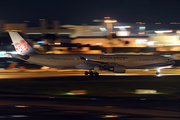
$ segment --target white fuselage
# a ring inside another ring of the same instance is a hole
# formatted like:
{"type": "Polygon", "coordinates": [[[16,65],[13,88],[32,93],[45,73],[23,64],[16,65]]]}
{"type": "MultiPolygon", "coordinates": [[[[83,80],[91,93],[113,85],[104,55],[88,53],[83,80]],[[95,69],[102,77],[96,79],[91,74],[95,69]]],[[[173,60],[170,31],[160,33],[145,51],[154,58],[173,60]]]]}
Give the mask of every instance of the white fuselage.
{"type": "MultiPolygon", "coordinates": [[[[168,58],[166,58],[161,56],[149,55],[111,55],[91,54],[82,54],[84,55],[78,54],[63,54],[59,55],[55,54],[50,55],[50,54],[34,54],[30,55],[29,56],[29,57],[26,61],[36,64],[44,66],[52,67],[57,68],[74,68],[87,69],[91,70],[97,65],[86,63],[86,61],[81,59],[81,57],[83,57],[90,60],[97,61],[103,61],[109,63],[117,63],[117,64],[125,66],[126,69],[155,69],[167,67],[171,66],[175,63],[168,58]]],[[[12,55],[13,57],[24,60],[23,58],[22,58],[18,55],[12,55]]],[[[99,67],[101,68],[99,69],[105,69],[103,68],[99,67]]]]}

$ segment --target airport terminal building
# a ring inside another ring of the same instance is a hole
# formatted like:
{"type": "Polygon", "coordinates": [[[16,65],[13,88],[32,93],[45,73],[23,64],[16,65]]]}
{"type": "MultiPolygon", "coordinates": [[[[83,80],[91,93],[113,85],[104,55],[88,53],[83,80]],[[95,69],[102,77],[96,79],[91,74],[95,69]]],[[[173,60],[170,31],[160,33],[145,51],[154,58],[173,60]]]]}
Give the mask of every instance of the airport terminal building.
{"type": "MultiPolygon", "coordinates": [[[[50,45],[50,49],[58,51],[58,48],[61,52],[63,47],[59,47],[63,44],[67,44],[66,49],[69,49],[69,44],[73,44],[85,46],[97,46],[105,48],[114,48],[109,52],[115,52],[119,48],[139,48],[137,49],[146,48],[154,48],[158,51],[164,51],[162,52],[171,51],[177,52],[180,51],[180,24],[175,22],[167,23],[160,23],[162,22],[154,23],[145,23],[141,22],[131,23],[118,23],[118,22],[111,24],[111,28],[108,28],[108,24],[103,22],[97,22],[92,25],[82,24],[84,25],[61,25],[59,21],[55,21],[49,22],[43,19],[40,19],[38,24],[31,23],[30,21],[25,21],[22,23],[8,23],[2,19],[0,22],[0,31],[1,33],[9,31],[17,31],[23,33],[28,40],[35,48],[39,48],[41,46],[46,45],[50,45]]],[[[132,49],[132,52],[137,52],[137,50],[132,49]]],[[[103,52],[107,52],[105,49],[103,52]]],[[[120,51],[122,50],[118,50],[118,52],[120,51]]],[[[75,48],[70,48],[73,49],[75,48]]]]}

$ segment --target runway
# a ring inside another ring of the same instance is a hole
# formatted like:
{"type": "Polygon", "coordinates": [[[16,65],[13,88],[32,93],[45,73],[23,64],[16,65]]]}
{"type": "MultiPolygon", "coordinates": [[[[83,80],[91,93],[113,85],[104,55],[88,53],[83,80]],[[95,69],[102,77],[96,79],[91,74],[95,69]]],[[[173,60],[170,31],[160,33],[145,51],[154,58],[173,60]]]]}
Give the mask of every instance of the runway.
{"type": "MultiPolygon", "coordinates": [[[[84,73],[84,71],[80,70],[22,70],[1,70],[0,73],[0,79],[4,79],[21,78],[34,78],[51,77],[62,77],[79,76],[85,76],[84,73]]],[[[154,70],[149,71],[141,70],[137,69],[139,70],[127,70],[127,72],[125,73],[116,73],[103,71],[99,71],[99,76],[155,76],[159,77],[166,76],[179,76],[180,74],[180,70],[178,69],[170,69],[162,70],[162,72],[158,75],[155,74],[156,71],[154,70]]],[[[87,77],[89,77],[88,75],[87,77]]]]}
{"type": "Polygon", "coordinates": [[[162,74],[158,76],[155,75],[155,71],[131,70],[124,74],[120,74],[100,71],[100,76],[96,77],[85,76],[83,71],[61,70],[29,70],[21,71],[17,70],[13,71],[9,70],[5,70],[0,73],[0,118],[7,119],[30,119],[28,120],[41,119],[45,120],[52,119],[57,120],[61,119],[66,120],[79,119],[77,120],[102,119],[106,118],[113,119],[132,120],[136,119],[141,120],[157,120],[161,119],[166,120],[170,119],[173,120],[180,119],[179,111],[180,113],[179,103],[180,93],[179,95],[180,82],[179,69],[163,70],[162,74]],[[140,94],[136,92],[137,89],[153,90],[157,93],[142,93],[140,94]]]}
{"type": "MultiPolygon", "coordinates": [[[[44,118],[45,120],[51,118],[55,117],[55,119],[59,119],[64,117],[67,119],[71,116],[75,118],[84,119],[85,116],[89,118],[93,118],[97,119],[104,118],[115,118],[128,119],[138,118],[138,120],[142,120],[147,119],[145,120],[158,119],[170,119],[172,120],[177,118],[178,119],[180,118],[179,111],[168,111],[160,109],[150,109],[150,110],[143,108],[145,109],[139,109],[131,107],[132,108],[126,108],[118,106],[117,101],[113,100],[110,102],[114,102],[116,103],[111,106],[106,106],[106,104],[97,105],[101,102],[107,102],[107,100],[99,100],[95,101],[89,100],[67,100],[70,102],[65,102],[63,101],[67,99],[60,98],[62,99],[56,98],[53,100],[48,100],[48,98],[40,98],[40,101],[36,100],[36,102],[34,98],[29,98],[29,101],[23,98],[22,97],[19,101],[17,98],[13,98],[13,100],[11,100],[7,98],[4,99],[6,100],[0,100],[0,118],[2,117],[7,118],[11,116],[11,118],[25,118],[23,119],[32,118],[30,119],[37,118],[44,118]],[[8,116],[6,116],[1,113],[6,113],[4,112],[8,112],[8,116]],[[77,105],[76,104],[81,101],[81,104],[77,105]],[[4,109],[4,111],[1,110],[4,109]]],[[[129,104],[131,102],[138,103],[139,105],[143,105],[143,101],[141,104],[137,101],[121,101],[118,103],[123,104],[129,104]]],[[[153,104],[150,102],[156,102],[154,101],[146,101],[146,104],[153,104]]],[[[173,102],[171,101],[166,101],[165,104],[167,104],[167,102],[173,102]]]]}

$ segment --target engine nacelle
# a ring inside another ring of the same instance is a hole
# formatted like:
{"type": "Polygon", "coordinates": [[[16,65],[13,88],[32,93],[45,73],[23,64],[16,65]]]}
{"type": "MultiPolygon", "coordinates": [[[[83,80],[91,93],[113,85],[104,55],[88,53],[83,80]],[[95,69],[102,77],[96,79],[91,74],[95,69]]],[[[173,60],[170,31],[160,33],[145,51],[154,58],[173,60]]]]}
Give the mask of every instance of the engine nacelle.
{"type": "Polygon", "coordinates": [[[111,67],[109,70],[114,72],[117,73],[125,73],[126,69],[125,66],[113,66],[115,67],[111,67]]]}

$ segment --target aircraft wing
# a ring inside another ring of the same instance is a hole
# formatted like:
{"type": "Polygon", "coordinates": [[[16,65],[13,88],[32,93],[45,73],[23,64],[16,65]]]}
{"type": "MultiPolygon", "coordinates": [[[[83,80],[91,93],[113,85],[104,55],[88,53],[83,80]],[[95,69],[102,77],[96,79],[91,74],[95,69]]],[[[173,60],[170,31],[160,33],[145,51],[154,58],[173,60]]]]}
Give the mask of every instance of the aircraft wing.
{"type": "Polygon", "coordinates": [[[80,58],[83,60],[88,64],[93,65],[97,65],[104,68],[109,68],[115,66],[120,66],[120,64],[113,62],[108,62],[100,60],[89,59],[82,57],[80,58]]]}

